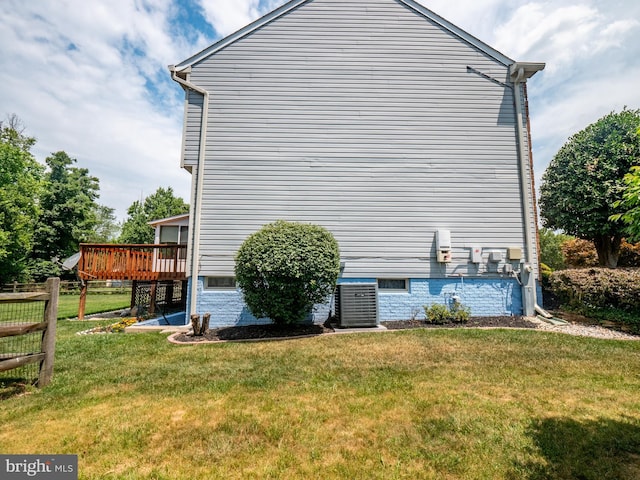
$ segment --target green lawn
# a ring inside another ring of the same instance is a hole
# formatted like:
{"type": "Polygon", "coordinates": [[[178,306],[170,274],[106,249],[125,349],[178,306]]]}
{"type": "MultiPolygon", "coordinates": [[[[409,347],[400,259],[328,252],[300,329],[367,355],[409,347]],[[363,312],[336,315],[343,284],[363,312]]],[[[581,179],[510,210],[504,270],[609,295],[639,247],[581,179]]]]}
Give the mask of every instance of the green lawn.
{"type": "Polygon", "coordinates": [[[87,479],[437,479],[640,479],[640,343],[590,339],[531,331],[483,330],[417,330],[376,334],[335,335],[285,341],[184,346],[170,345],[162,334],[121,334],[82,336],[73,334],[97,323],[60,321],[54,381],[45,390],[0,388],[0,453],[78,453],[80,478],[87,479]]]}
{"type": "MultiPolygon", "coordinates": [[[[132,293],[107,294],[88,294],[87,297],[85,312],[86,315],[122,309],[129,307],[132,293]]],[[[79,304],[79,295],[72,294],[70,295],[59,295],[58,318],[61,319],[72,318],[77,317],[79,304]]]]}

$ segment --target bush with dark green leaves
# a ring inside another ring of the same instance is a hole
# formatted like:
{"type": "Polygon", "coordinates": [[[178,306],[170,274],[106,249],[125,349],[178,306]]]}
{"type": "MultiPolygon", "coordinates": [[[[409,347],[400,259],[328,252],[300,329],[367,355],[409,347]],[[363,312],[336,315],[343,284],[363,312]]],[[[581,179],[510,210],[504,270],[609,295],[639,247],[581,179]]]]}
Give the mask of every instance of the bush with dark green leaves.
{"type": "Polygon", "coordinates": [[[243,292],[245,302],[254,316],[258,318],[270,318],[275,324],[294,324],[303,321],[311,311],[314,305],[325,301],[335,289],[340,269],[340,259],[338,243],[330,232],[321,226],[279,220],[266,226],[246,239],[240,248],[235,259],[235,271],[237,282],[243,292]]]}
{"type": "Polygon", "coordinates": [[[554,272],[550,278],[551,289],[560,301],[563,308],[598,318],[602,317],[601,312],[616,316],[610,320],[618,319],[627,323],[640,324],[640,269],[623,269],[585,268],[587,269],[563,270],[554,272]]]}

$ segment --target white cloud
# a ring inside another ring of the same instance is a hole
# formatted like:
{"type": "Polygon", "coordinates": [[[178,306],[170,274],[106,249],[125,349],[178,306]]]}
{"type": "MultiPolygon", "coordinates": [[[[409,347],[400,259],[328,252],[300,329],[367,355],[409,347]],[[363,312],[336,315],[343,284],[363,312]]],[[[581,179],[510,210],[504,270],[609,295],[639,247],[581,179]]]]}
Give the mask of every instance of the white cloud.
{"type": "Polygon", "coordinates": [[[640,92],[638,88],[638,79],[640,79],[640,65],[636,64],[621,75],[616,75],[603,78],[586,78],[570,83],[563,89],[559,99],[554,95],[542,96],[538,95],[531,112],[532,122],[532,130],[535,134],[537,150],[534,154],[539,174],[560,147],[571,136],[612,111],[620,111],[626,106],[634,109],[640,107],[640,92]]]}
{"type": "Polygon", "coordinates": [[[193,47],[167,34],[171,4],[169,0],[153,1],[95,0],[91,2],[72,0],[61,4],[53,1],[0,3],[0,57],[5,65],[0,71],[2,115],[16,112],[26,125],[28,133],[38,138],[34,152],[41,161],[53,151],[64,150],[101,180],[101,202],[116,209],[120,218],[124,217],[127,207],[143,193],[150,194],[159,186],[172,185],[179,195],[189,198],[189,175],[179,170],[179,155],[182,114],[181,90],[170,82],[166,65],[187,55],[193,47]],[[154,87],[163,97],[152,98],[147,87],[151,79],[161,79],[154,87]]]}
{"type": "MultiPolygon", "coordinates": [[[[496,23],[500,23],[511,11],[515,6],[516,2],[503,0],[458,0],[454,1],[448,0],[417,0],[430,10],[483,41],[496,48],[498,47],[492,43],[494,34],[494,30],[496,23]]],[[[506,54],[509,52],[501,52],[506,54]]]]}
{"type": "MultiPolygon", "coordinates": [[[[182,126],[182,90],[170,80],[166,66],[186,59],[217,40],[205,20],[221,35],[228,35],[286,2],[282,0],[42,0],[0,0],[0,116],[16,112],[39,141],[34,152],[40,160],[55,150],[65,150],[101,180],[101,202],[116,208],[120,218],[133,201],[156,190],[158,186],[172,186],[178,194],[188,199],[190,176],[178,168],[182,126]]],[[[640,106],[640,3],[635,0],[456,0],[420,0],[425,6],[517,61],[546,61],[549,67],[529,81],[534,152],[538,177],[555,152],[569,136],[610,111],[640,106]]]]}
{"type": "Polygon", "coordinates": [[[201,0],[201,4],[207,20],[221,36],[226,36],[236,31],[250,23],[260,16],[259,5],[259,0],[201,0]]]}
{"type": "Polygon", "coordinates": [[[197,0],[199,4],[205,13],[205,17],[209,23],[221,37],[227,36],[244,27],[250,23],[284,4],[288,0],[197,0]]]}
{"type": "Polygon", "coordinates": [[[495,47],[516,59],[527,58],[544,59],[548,65],[548,73],[553,74],[570,70],[576,62],[585,61],[613,47],[620,47],[623,35],[635,28],[640,26],[640,22],[633,20],[618,20],[610,23],[604,14],[592,6],[584,5],[555,6],[551,3],[528,3],[518,8],[509,20],[495,29],[495,47]]]}
{"type": "Polygon", "coordinates": [[[634,19],[633,10],[640,14],[637,3],[625,2],[630,8],[613,11],[608,4],[588,3],[565,5],[561,2],[531,3],[517,9],[509,21],[496,29],[498,44],[506,45],[510,38],[518,39],[518,32],[525,32],[526,41],[515,41],[514,57],[519,60],[547,61],[547,69],[530,80],[529,87],[536,177],[540,178],[549,162],[561,147],[571,136],[611,111],[619,111],[626,106],[640,109],[640,90],[637,86],[640,78],[640,23],[634,19]]]}

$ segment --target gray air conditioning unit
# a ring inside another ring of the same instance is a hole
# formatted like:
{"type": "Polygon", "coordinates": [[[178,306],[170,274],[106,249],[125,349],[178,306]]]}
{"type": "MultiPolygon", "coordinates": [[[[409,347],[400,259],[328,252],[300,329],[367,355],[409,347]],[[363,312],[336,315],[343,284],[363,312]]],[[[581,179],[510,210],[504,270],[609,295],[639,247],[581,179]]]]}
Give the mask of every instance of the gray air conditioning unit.
{"type": "Polygon", "coordinates": [[[341,284],[337,286],[336,305],[336,313],[341,327],[375,327],[379,325],[378,312],[378,306],[377,283],[354,283],[352,284],[341,284]]]}

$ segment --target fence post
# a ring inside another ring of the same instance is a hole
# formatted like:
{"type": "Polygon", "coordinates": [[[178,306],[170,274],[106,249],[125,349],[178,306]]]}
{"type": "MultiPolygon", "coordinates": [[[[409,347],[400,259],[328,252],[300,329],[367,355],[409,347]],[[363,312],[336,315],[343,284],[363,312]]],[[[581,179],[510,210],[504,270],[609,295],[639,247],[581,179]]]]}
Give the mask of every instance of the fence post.
{"type": "Polygon", "coordinates": [[[79,301],[78,316],[78,320],[84,320],[85,311],[86,307],[86,302],[87,292],[89,280],[81,279],[81,287],[79,301]]]}
{"type": "Polygon", "coordinates": [[[41,351],[46,355],[41,365],[38,381],[38,387],[41,388],[47,385],[51,380],[53,375],[56,335],[58,304],[60,282],[60,278],[49,278],[46,283],[46,290],[49,294],[49,299],[45,304],[44,320],[47,324],[47,327],[43,334],[41,351]]]}

